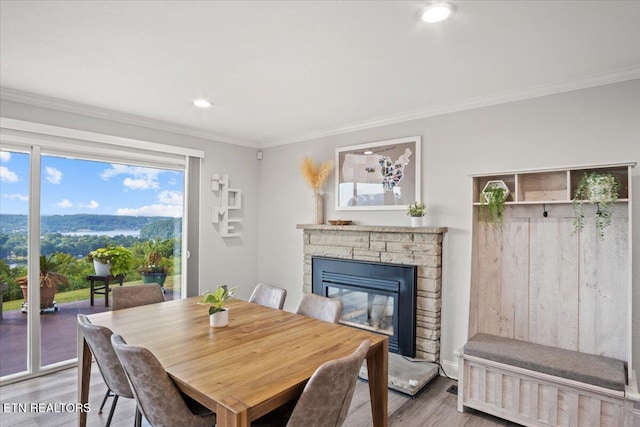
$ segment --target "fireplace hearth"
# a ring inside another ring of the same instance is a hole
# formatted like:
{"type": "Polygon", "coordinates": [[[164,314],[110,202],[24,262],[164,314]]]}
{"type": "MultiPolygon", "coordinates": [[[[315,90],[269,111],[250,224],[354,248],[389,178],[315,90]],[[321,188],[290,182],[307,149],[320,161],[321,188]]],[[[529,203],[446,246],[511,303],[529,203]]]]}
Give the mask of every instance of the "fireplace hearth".
{"type": "Polygon", "coordinates": [[[415,357],[415,322],[416,300],[416,280],[417,268],[413,266],[358,261],[319,257],[312,257],[312,287],[313,293],[332,298],[340,299],[343,303],[343,312],[339,323],[353,327],[371,331],[389,336],[389,351],[410,357],[415,357]]]}

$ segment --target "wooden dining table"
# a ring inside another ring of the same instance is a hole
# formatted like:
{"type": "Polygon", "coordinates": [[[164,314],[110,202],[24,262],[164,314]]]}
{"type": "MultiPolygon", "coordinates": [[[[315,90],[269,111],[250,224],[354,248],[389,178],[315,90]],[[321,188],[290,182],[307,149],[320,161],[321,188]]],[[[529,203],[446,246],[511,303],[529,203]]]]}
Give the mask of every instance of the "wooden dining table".
{"type": "MultiPolygon", "coordinates": [[[[388,337],[375,333],[338,324],[328,323],[302,315],[265,307],[239,300],[229,301],[229,326],[222,328],[209,327],[208,306],[200,305],[201,296],[120,310],[101,313],[88,316],[92,323],[106,327],[123,336],[128,344],[148,348],[157,358],[180,390],[217,414],[217,427],[248,427],[252,421],[300,395],[306,383],[318,367],[327,361],[349,355],[367,338],[372,342],[366,358],[373,426],[387,427],[388,377],[388,337]]],[[[80,331],[78,335],[78,390],[80,403],[88,402],[92,354],[80,331]]],[[[78,421],[80,426],[85,427],[87,414],[80,411],[78,421]]]]}

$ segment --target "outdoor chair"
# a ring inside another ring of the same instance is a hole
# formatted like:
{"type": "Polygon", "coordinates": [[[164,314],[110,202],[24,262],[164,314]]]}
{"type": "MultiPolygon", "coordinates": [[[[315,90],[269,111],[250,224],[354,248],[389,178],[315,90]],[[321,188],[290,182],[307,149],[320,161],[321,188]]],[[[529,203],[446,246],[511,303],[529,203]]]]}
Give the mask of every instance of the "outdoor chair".
{"type": "Polygon", "coordinates": [[[130,382],[135,399],[141,412],[149,423],[153,426],[178,427],[213,427],[216,423],[216,415],[195,401],[182,394],[168,375],[164,368],[154,355],[146,348],[127,345],[120,335],[114,334],[111,338],[111,342],[118,357],[130,382]]]}
{"type": "Polygon", "coordinates": [[[331,323],[338,323],[339,320],[342,314],[343,305],[340,300],[307,293],[308,294],[303,294],[301,301],[297,309],[296,313],[301,314],[331,323]]]}
{"type": "Polygon", "coordinates": [[[112,296],[113,300],[112,305],[112,310],[117,310],[144,305],[157,303],[165,301],[164,294],[160,285],[155,283],[154,283],[140,285],[116,287],[112,289],[112,296]]]}
{"type": "MultiPolygon", "coordinates": [[[[84,314],[78,314],[77,319],[79,325],[83,336],[89,347],[95,359],[107,388],[107,390],[98,413],[101,414],[108,397],[113,396],[113,401],[107,421],[106,426],[109,427],[119,398],[120,397],[133,399],[134,396],[124,371],[114,350],[111,343],[111,339],[112,331],[107,328],[92,324],[84,314]]],[[[140,427],[140,413],[136,407],[136,420],[135,425],[140,427]]]]}
{"type": "Polygon", "coordinates": [[[253,292],[248,301],[256,304],[281,310],[283,307],[287,293],[285,289],[269,285],[262,283],[258,283],[254,289],[253,292]]]}

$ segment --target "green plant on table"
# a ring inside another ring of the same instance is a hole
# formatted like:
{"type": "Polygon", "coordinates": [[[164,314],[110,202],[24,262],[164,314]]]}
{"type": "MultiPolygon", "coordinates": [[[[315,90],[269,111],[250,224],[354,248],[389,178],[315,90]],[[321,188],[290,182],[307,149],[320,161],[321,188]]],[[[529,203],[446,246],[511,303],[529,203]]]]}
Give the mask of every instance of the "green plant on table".
{"type": "Polygon", "coordinates": [[[110,264],[111,268],[111,275],[115,276],[119,274],[123,274],[127,272],[131,269],[133,261],[133,254],[127,249],[122,246],[108,245],[106,247],[97,249],[90,252],[86,257],[91,261],[96,260],[106,264],[110,264]]]}
{"type": "Polygon", "coordinates": [[[217,287],[216,291],[208,291],[203,294],[202,304],[210,304],[209,313],[210,315],[214,314],[222,310],[227,301],[233,297],[233,291],[236,289],[234,288],[229,289],[227,285],[222,285],[217,287]]]}

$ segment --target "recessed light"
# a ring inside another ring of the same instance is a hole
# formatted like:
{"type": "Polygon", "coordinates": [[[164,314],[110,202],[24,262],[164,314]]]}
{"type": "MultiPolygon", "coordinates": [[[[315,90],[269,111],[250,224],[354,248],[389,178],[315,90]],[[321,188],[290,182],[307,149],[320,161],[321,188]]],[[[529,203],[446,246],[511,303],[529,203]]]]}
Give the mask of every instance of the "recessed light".
{"type": "Polygon", "coordinates": [[[373,151],[366,151],[362,154],[369,155],[373,154],[373,151]]]}
{"type": "Polygon", "coordinates": [[[208,100],[201,98],[193,101],[193,103],[196,107],[203,108],[207,108],[211,107],[211,104],[208,100]]]}
{"type": "Polygon", "coordinates": [[[425,22],[430,23],[435,23],[443,21],[451,17],[455,13],[456,9],[455,5],[445,2],[440,2],[436,3],[433,3],[420,10],[419,15],[421,19],[425,22]]]}

